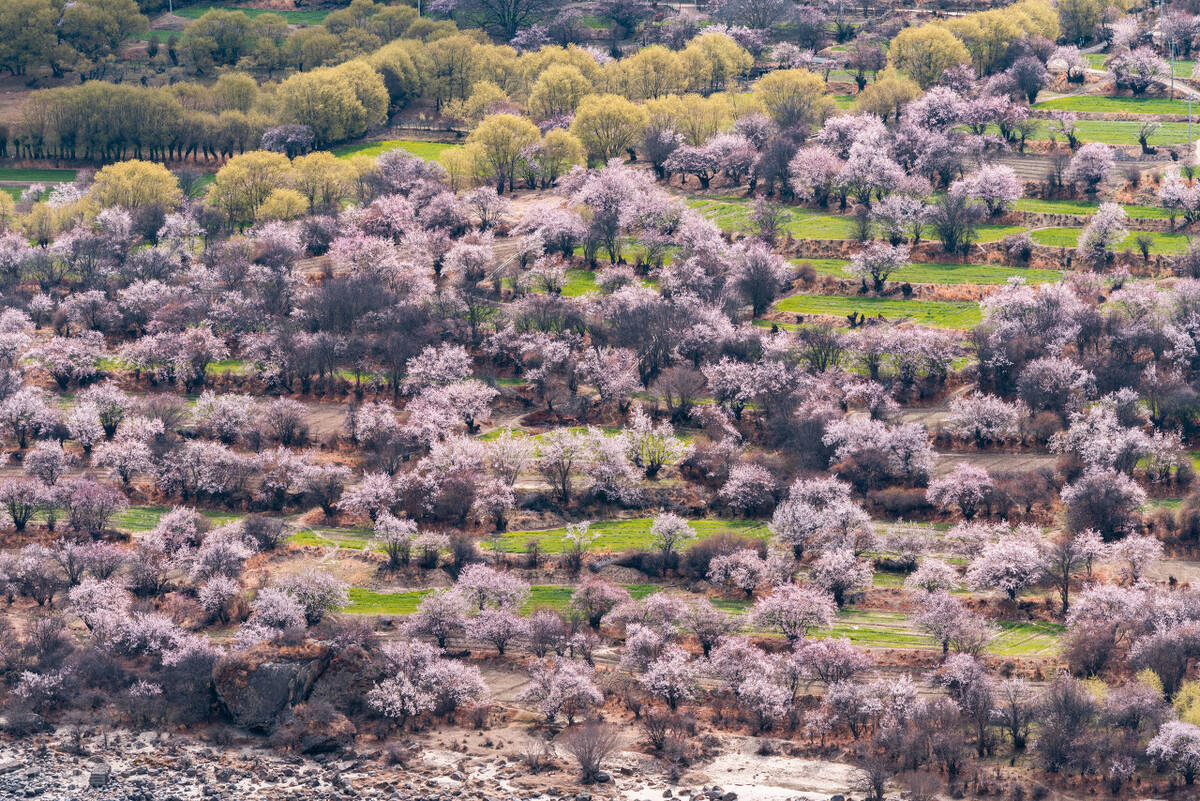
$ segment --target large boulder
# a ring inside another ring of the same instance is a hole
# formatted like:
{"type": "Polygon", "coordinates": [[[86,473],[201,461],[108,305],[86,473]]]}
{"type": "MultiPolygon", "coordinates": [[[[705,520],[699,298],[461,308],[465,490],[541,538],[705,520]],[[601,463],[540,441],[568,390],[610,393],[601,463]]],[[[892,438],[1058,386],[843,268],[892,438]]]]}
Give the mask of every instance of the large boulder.
{"type": "Polygon", "coordinates": [[[385,667],[380,660],[372,660],[369,655],[362,647],[356,645],[340,649],[330,662],[328,667],[314,684],[308,700],[312,702],[324,702],[341,712],[352,717],[365,713],[366,695],[376,683],[386,677],[385,667]]]}
{"type": "Polygon", "coordinates": [[[213,668],[213,685],[219,702],[233,722],[253,731],[270,731],[276,724],[281,712],[306,700],[314,684],[329,665],[330,653],[327,647],[307,642],[304,646],[284,648],[262,645],[248,651],[231,654],[221,658],[213,668]]]}

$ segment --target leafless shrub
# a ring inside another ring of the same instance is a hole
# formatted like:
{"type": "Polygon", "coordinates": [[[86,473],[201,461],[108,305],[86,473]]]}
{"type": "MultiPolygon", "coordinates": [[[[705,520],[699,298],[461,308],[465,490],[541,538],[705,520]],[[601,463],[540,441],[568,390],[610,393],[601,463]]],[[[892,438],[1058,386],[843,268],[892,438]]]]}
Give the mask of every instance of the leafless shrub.
{"type": "Polygon", "coordinates": [[[531,737],[522,752],[521,759],[525,766],[534,774],[538,774],[548,769],[553,763],[556,757],[556,753],[552,744],[542,737],[531,737]]]}
{"type": "Polygon", "coordinates": [[[934,801],[940,788],[941,783],[939,778],[934,774],[922,771],[910,771],[903,774],[899,777],[900,783],[907,789],[910,801],[934,801]]]}
{"type": "Polygon", "coordinates": [[[649,743],[657,752],[663,752],[667,745],[673,741],[683,742],[690,733],[694,733],[694,727],[693,722],[676,713],[672,713],[665,710],[651,709],[642,716],[641,725],[649,743]]]}
{"type": "Polygon", "coordinates": [[[575,758],[580,767],[582,775],[581,781],[585,784],[595,783],[600,777],[602,764],[618,747],[620,740],[618,730],[613,726],[599,722],[590,722],[564,733],[561,738],[563,747],[575,758]]]}

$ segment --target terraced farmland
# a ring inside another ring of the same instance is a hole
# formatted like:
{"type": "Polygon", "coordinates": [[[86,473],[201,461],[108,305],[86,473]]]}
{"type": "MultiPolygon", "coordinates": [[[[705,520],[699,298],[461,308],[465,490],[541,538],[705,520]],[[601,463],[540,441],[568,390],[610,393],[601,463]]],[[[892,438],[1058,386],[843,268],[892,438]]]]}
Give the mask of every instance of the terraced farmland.
{"type": "MultiPolygon", "coordinates": [[[[1004,283],[1014,276],[1023,278],[1030,283],[1041,283],[1061,280],[1063,273],[1057,270],[1024,268],[985,264],[949,264],[914,262],[891,274],[889,281],[893,283],[936,284],[948,285],[965,284],[991,285],[1004,283]]],[[[819,273],[842,278],[853,278],[847,269],[850,261],[839,259],[800,259],[792,259],[798,265],[811,264],[819,273]]]]}
{"type": "Polygon", "coordinates": [[[376,157],[389,150],[399,149],[430,161],[440,161],[445,153],[462,146],[448,143],[393,139],[348,145],[337,148],[332,151],[339,158],[348,158],[352,156],[361,156],[376,157]]]}
{"type": "Polygon", "coordinates": [[[857,297],[809,295],[801,294],[787,297],[777,302],[774,308],[780,311],[809,315],[818,315],[842,317],[855,312],[868,317],[882,316],[891,320],[908,319],[920,324],[943,328],[966,329],[978,323],[982,318],[978,303],[942,301],[910,300],[864,296],[857,297]]]}
{"type": "MultiPolygon", "coordinates": [[[[628,520],[593,522],[590,531],[598,535],[592,545],[593,550],[601,552],[616,552],[633,549],[650,549],[654,547],[651,531],[652,518],[637,518],[628,520]]],[[[537,541],[541,552],[549,554],[563,553],[568,546],[564,538],[567,532],[564,527],[544,530],[506,532],[490,545],[497,550],[512,553],[524,552],[529,541],[537,541]]],[[[701,519],[690,521],[698,540],[718,534],[726,533],[758,538],[765,538],[770,534],[764,522],[759,521],[730,519],[707,520],[701,519]]]]}

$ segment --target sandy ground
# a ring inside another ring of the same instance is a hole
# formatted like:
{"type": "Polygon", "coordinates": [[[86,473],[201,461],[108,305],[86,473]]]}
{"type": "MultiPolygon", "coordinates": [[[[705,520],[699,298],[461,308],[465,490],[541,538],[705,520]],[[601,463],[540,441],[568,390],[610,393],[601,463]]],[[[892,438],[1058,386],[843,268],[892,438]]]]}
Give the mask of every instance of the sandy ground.
{"type": "Polygon", "coordinates": [[[854,769],[846,764],[784,756],[761,756],[756,753],[757,741],[752,738],[746,738],[740,741],[729,739],[726,752],[707,765],[686,775],[684,779],[692,783],[717,784],[727,791],[736,792],[740,801],[825,801],[834,794],[848,792],[853,784],[854,769]]]}

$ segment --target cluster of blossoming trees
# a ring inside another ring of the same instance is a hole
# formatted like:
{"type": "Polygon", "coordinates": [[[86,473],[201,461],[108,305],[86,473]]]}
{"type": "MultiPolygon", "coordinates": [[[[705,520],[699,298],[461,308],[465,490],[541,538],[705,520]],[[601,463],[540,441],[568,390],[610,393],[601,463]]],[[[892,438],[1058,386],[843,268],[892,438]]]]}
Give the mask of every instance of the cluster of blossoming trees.
{"type": "MultiPolygon", "coordinates": [[[[173,176],[155,165],[115,165],[0,219],[0,426],[9,463],[0,479],[0,583],[17,623],[0,628],[0,670],[7,725],[17,732],[72,707],[183,721],[208,719],[214,686],[275,650],[319,649],[325,662],[312,703],[281,710],[267,727],[338,715],[342,729],[420,726],[490,704],[478,657],[484,654],[529,678],[520,696],[554,730],[625,708],[664,762],[685,761],[696,723],[853,744],[864,787],[878,798],[895,774],[915,783],[934,770],[956,791],[1002,744],[1047,771],[1100,777],[1116,794],[1152,765],[1189,784],[1200,774],[1200,603],[1195,592],[1160,579],[1166,553],[1192,554],[1200,529],[1194,501],[1149,513],[1147,498],[1184,495],[1193,475],[1186,449],[1200,418],[1200,268],[1164,286],[1107,268],[1127,231],[1121,207],[1104,203],[1079,238],[1080,261],[1095,270],[1034,287],[1018,279],[985,293],[982,322],[965,335],[910,325],[804,325],[793,331],[755,325],[799,279],[779,250],[781,207],[760,198],[751,208],[755,235],[730,236],[655,181],[737,185],[817,207],[856,208],[866,234],[848,262],[864,293],[887,294],[889,280],[931,236],[949,253],[969,254],[979,225],[1007,214],[1025,187],[993,154],[1031,135],[1028,101],[1057,62],[1078,71],[1080,53],[1029,37],[981,84],[954,62],[891,103],[838,115],[805,69],[775,69],[756,84],[753,107],[709,131],[686,131],[670,99],[608,138],[606,158],[631,149],[653,169],[613,161],[590,170],[553,160],[554,135],[508,149],[496,118],[473,137],[506,192],[532,163],[553,194],[520,213],[492,186],[463,190],[445,169],[395,149],[348,172],[333,159],[254,153],[224,167],[208,203],[183,200],[173,176]],[[302,562],[288,516],[371,531],[363,561],[422,590],[414,611],[385,636],[350,621],[347,584],[302,562]],[[829,633],[849,606],[883,597],[926,651],[921,667],[883,678],[884,657],[829,633]],[[1059,623],[1063,673],[1037,685],[1022,668],[995,671],[1000,624],[1059,623]],[[524,568],[503,555],[502,536],[515,522],[566,527],[555,577],[570,586],[564,604],[542,604],[529,583],[545,556],[530,546],[524,568]],[[644,548],[597,559],[598,530],[583,519],[650,517],[644,548]],[[702,537],[691,521],[708,515],[760,520],[762,537],[702,537]],[[171,508],[129,539],[116,531],[131,504],[171,508]],[[615,559],[656,584],[625,587],[601,577],[615,559]],[[918,422],[911,407],[945,400],[935,424],[918,422]],[[309,212],[262,214],[287,202],[306,192],[309,212]],[[877,571],[904,576],[894,591],[875,588],[877,571]],[[320,683],[340,673],[356,690],[344,693],[320,683]],[[1029,465],[1002,455],[1025,450],[1048,456],[1029,465]],[[332,406],[344,424],[316,432],[332,406]],[[208,635],[216,627],[234,630],[221,646],[208,635]]],[[[1114,169],[1109,147],[1077,147],[1062,177],[1093,194],[1114,169]]],[[[1191,221],[1200,214],[1197,184],[1173,172],[1157,188],[1164,206],[1191,221]]],[[[761,2],[717,3],[721,17],[808,25],[761,2]]],[[[1111,67],[1129,85],[1153,68],[1132,41],[1111,67]]],[[[562,117],[547,77],[537,101],[562,117]]]]}

